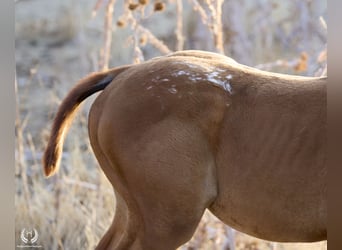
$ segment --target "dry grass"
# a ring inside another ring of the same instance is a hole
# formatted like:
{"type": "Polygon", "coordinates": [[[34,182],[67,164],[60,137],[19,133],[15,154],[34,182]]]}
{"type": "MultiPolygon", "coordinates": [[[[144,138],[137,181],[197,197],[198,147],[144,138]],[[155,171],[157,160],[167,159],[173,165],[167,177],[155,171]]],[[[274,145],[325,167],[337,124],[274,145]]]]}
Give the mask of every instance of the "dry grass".
{"type": "MultiPolygon", "coordinates": [[[[86,0],[81,3],[64,0],[47,4],[42,0],[18,1],[16,30],[17,92],[16,149],[16,244],[21,244],[20,233],[23,228],[36,228],[39,233],[39,244],[46,249],[93,249],[111,222],[115,209],[112,188],[100,170],[90,148],[87,132],[87,113],[94,97],[87,101],[76,118],[66,141],[60,174],[47,180],[42,175],[40,160],[47,138],[52,118],[60,101],[75,82],[89,72],[117,65],[141,61],[179,49],[200,49],[223,52],[240,62],[266,70],[305,75],[317,75],[326,74],[326,29],[319,17],[326,14],[326,2],[318,0],[312,1],[296,0],[278,4],[270,0],[247,1],[193,0],[148,1],[142,0],[128,3],[123,1],[86,0]]],[[[234,231],[206,212],[192,241],[179,249],[228,249],[234,231]]],[[[236,249],[274,249],[273,244],[235,232],[235,243],[236,249]]],[[[277,244],[276,249],[326,249],[326,242],[313,244],[277,244]]]]}

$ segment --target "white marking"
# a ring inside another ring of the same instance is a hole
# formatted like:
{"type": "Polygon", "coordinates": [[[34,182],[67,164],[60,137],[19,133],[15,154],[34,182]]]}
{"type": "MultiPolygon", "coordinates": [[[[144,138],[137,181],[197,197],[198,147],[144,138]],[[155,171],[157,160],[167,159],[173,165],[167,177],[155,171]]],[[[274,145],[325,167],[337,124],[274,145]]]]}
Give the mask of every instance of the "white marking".
{"type": "Polygon", "coordinates": [[[193,75],[189,77],[190,80],[194,82],[203,80],[204,79],[200,76],[196,75],[193,75]]]}
{"type": "Polygon", "coordinates": [[[185,75],[189,75],[189,72],[186,72],[182,70],[179,71],[175,73],[177,74],[175,75],[180,76],[185,75]]]}
{"type": "Polygon", "coordinates": [[[156,77],[152,79],[152,82],[159,82],[160,80],[160,76],[156,76],[156,77]]]}
{"type": "Polygon", "coordinates": [[[172,87],[168,89],[169,92],[173,94],[176,94],[178,92],[176,88],[174,87],[172,87]]]}
{"type": "Polygon", "coordinates": [[[218,79],[219,75],[219,73],[217,72],[212,72],[208,74],[206,74],[207,76],[207,80],[216,84],[223,86],[224,84],[224,82],[222,80],[218,79]]]}
{"type": "Polygon", "coordinates": [[[232,88],[229,82],[225,82],[224,87],[225,91],[226,89],[231,95],[232,93],[232,88]]]}
{"type": "Polygon", "coordinates": [[[230,85],[230,81],[234,77],[230,74],[226,76],[223,76],[224,74],[227,70],[222,68],[215,68],[209,65],[199,65],[193,64],[186,62],[177,62],[174,64],[181,64],[190,68],[193,68],[201,69],[201,71],[205,74],[203,75],[202,76],[201,72],[193,72],[189,68],[189,71],[184,70],[180,70],[176,71],[171,74],[173,77],[186,76],[187,76],[189,80],[193,82],[202,81],[208,81],[216,85],[220,85],[223,89],[231,94],[233,93],[232,86],[230,85]]]}
{"type": "Polygon", "coordinates": [[[207,79],[208,81],[220,86],[231,94],[232,92],[232,88],[229,82],[230,79],[232,79],[232,76],[230,75],[226,76],[226,80],[223,80],[219,73],[214,71],[208,74],[207,75],[207,79]]]}

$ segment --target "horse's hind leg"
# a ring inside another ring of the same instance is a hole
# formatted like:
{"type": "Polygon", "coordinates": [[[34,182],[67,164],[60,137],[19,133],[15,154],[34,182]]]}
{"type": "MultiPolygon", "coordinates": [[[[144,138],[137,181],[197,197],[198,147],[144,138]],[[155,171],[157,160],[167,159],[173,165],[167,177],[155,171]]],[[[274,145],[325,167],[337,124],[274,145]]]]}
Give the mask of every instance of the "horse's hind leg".
{"type": "MultiPolygon", "coordinates": [[[[114,219],[111,225],[96,247],[97,250],[110,250],[114,249],[118,250],[135,249],[139,250],[139,247],[134,247],[136,244],[137,233],[140,229],[141,223],[138,210],[136,208],[136,204],[132,198],[122,176],[118,171],[119,168],[114,158],[104,152],[99,142],[98,133],[98,122],[93,122],[99,119],[89,119],[89,134],[92,147],[98,161],[102,169],[114,188],[116,199],[116,207],[114,219]]],[[[100,112],[96,113],[92,113],[96,115],[100,114],[100,112]]]]}
{"type": "Polygon", "coordinates": [[[97,250],[114,249],[141,249],[139,248],[133,248],[134,243],[136,239],[136,234],[139,227],[136,223],[132,223],[134,219],[134,214],[130,213],[127,205],[120,195],[116,191],[116,205],[115,216],[113,221],[110,227],[99,243],[96,248],[97,250]]]}
{"type": "Polygon", "coordinates": [[[217,190],[215,161],[207,139],[202,130],[195,126],[173,119],[164,120],[138,133],[138,137],[121,131],[124,128],[128,126],[123,120],[117,119],[100,121],[101,108],[95,113],[98,117],[89,117],[90,139],[96,156],[105,174],[112,184],[119,199],[117,214],[110,228],[100,243],[98,249],[171,250],[176,248],[190,240],[205,210],[216,198],[217,190]]]}
{"type": "MultiPolygon", "coordinates": [[[[197,128],[176,126],[172,124],[162,124],[166,127],[155,127],[153,132],[142,135],[141,141],[127,144],[124,149],[115,156],[111,153],[106,155],[111,162],[117,162],[116,169],[112,169],[110,174],[107,173],[117,191],[126,203],[128,212],[124,229],[126,234],[121,236],[119,246],[126,243],[126,249],[167,250],[176,248],[190,240],[206,208],[212,203],[216,196],[215,163],[207,142],[202,133],[197,128]],[[120,176],[120,183],[111,176],[114,173],[120,176]],[[128,246],[129,241],[132,245],[128,246]],[[167,133],[164,132],[167,127],[167,133]]],[[[113,227],[118,226],[113,223],[113,227]]]]}
{"type": "Polygon", "coordinates": [[[126,188],[137,206],[134,211],[141,224],[134,243],[139,249],[160,250],[174,249],[190,240],[206,208],[212,203],[216,196],[215,162],[207,142],[202,133],[197,128],[181,126],[177,126],[171,122],[170,124],[162,124],[141,136],[140,140],[125,145],[125,149],[120,152],[117,157],[119,162],[119,171],[125,178],[127,184],[126,188]]]}
{"type": "MultiPolygon", "coordinates": [[[[214,196],[210,184],[210,177],[207,179],[205,172],[200,178],[197,171],[192,174],[185,174],[185,171],[181,171],[183,175],[174,174],[174,176],[166,175],[171,180],[167,181],[161,176],[157,177],[158,181],[149,178],[150,182],[133,187],[129,185],[126,187],[131,193],[126,192],[123,195],[116,191],[117,207],[114,220],[107,232],[100,242],[96,249],[101,250],[111,249],[122,250],[128,249],[137,250],[173,250],[190,240],[200,220],[205,209],[211,202],[214,196]]],[[[148,164],[144,162],[136,163],[136,167],[143,168],[148,164]]],[[[176,167],[185,168],[190,166],[185,163],[177,165],[176,167]]],[[[163,164],[158,164],[159,168],[169,167],[163,164]]],[[[212,176],[208,172],[208,176],[212,176]]],[[[171,162],[172,166],[175,164],[171,162]]]]}

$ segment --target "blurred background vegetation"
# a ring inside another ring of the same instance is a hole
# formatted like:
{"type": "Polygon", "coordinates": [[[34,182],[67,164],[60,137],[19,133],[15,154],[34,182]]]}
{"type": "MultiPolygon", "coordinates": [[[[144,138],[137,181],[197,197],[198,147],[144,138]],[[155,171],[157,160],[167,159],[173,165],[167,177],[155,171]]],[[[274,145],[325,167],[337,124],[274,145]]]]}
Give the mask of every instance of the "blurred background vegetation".
{"type": "MultiPolygon", "coordinates": [[[[86,101],[75,120],[66,139],[60,174],[49,179],[43,177],[40,160],[47,140],[51,123],[57,108],[64,96],[77,81],[89,73],[124,64],[137,63],[181,49],[197,49],[218,52],[234,58],[238,62],[269,71],[307,76],[326,75],[327,39],[327,28],[325,22],[327,15],[327,1],[317,0],[293,0],[289,1],[261,0],[248,1],[244,0],[133,0],[129,1],[117,0],[61,0],[57,1],[35,0],[16,0],[16,101],[16,179],[16,242],[21,245],[20,233],[23,228],[35,228],[39,233],[38,243],[46,249],[93,249],[111,222],[115,209],[112,188],[102,173],[92,153],[87,134],[87,112],[95,96],[86,101]]],[[[311,249],[326,249],[326,243],[302,244],[274,244],[256,239],[230,229],[210,214],[206,213],[193,239],[180,249],[229,249],[234,238],[235,249],[311,249]]]]}

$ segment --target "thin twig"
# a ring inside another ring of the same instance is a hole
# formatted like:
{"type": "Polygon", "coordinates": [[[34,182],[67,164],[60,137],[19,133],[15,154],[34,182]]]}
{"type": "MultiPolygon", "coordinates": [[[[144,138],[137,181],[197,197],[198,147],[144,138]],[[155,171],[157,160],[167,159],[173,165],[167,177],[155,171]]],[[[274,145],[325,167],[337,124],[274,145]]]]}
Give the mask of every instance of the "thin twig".
{"type": "Polygon", "coordinates": [[[16,123],[17,137],[18,159],[17,157],[18,169],[17,169],[19,176],[20,174],[22,186],[24,199],[28,209],[29,218],[27,219],[31,220],[32,216],[32,212],[30,204],[31,198],[31,197],[28,185],[27,172],[27,164],[25,164],[24,155],[24,143],[23,132],[25,125],[26,121],[22,122],[20,116],[20,104],[18,90],[17,78],[15,75],[15,84],[16,106],[16,123]]]}
{"type": "Polygon", "coordinates": [[[212,25],[214,30],[213,31],[215,47],[218,53],[224,54],[223,39],[222,17],[222,9],[223,1],[221,0],[215,0],[216,6],[215,14],[214,12],[212,13],[214,18],[213,19],[213,23],[212,25]]]}
{"type": "Polygon", "coordinates": [[[198,12],[200,16],[202,21],[204,24],[208,24],[208,17],[205,11],[202,6],[201,6],[197,0],[189,0],[193,5],[193,9],[198,12]]]}
{"type": "Polygon", "coordinates": [[[320,19],[320,22],[322,26],[326,31],[327,29],[327,24],[325,20],[321,15],[319,19],[320,19]]]}
{"type": "Polygon", "coordinates": [[[149,42],[156,48],[161,52],[164,54],[168,54],[172,52],[164,43],[153,35],[149,30],[138,24],[137,26],[137,30],[140,32],[145,33],[147,37],[149,42]]]}
{"type": "Polygon", "coordinates": [[[176,0],[176,5],[177,19],[175,35],[176,34],[177,45],[176,49],[179,50],[183,50],[184,45],[183,26],[183,4],[182,0],[176,0]]]}
{"type": "Polygon", "coordinates": [[[37,153],[32,137],[31,133],[28,133],[27,135],[27,139],[30,151],[31,151],[32,159],[34,163],[35,166],[38,166],[38,162],[37,160],[38,158],[37,153]]]}
{"type": "Polygon", "coordinates": [[[97,14],[98,9],[100,8],[103,2],[103,0],[97,0],[97,1],[94,7],[93,6],[92,14],[92,18],[94,18],[97,14]]]}
{"type": "Polygon", "coordinates": [[[108,68],[110,58],[111,54],[112,36],[112,24],[114,8],[115,0],[110,0],[107,5],[106,10],[105,25],[104,44],[104,48],[101,63],[102,61],[102,64],[100,68],[103,70],[107,70],[108,68]]]}
{"type": "Polygon", "coordinates": [[[133,31],[133,36],[132,34],[133,40],[133,62],[136,64],[140,63],[144,61],[144,57],[139,45],[140,45],[139,41],[140,33],[138,29],[139,24],[141,19],[144,14],[144,8],[140,10],[142,11],[136,13],[135,18],[132,11],[131,13],[130,11],[130,16],[131,24],[133,31]]]}

